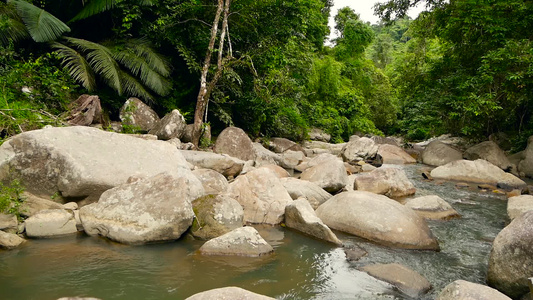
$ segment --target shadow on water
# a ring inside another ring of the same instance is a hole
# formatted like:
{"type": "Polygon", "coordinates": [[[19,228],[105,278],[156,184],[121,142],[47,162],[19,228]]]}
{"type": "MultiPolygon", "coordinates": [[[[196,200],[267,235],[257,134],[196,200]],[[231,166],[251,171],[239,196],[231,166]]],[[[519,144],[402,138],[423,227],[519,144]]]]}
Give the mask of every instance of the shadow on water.
{"type": "Polygon", "coordinates": [[[487,263],[492,241],[506,223],[506,204],[504,196],[472,190],[456,189],[453,183],[438,184],[421,180],[420,165],[404,167],[407,173],[417,187],[417,195],[437,194],[447,201],[461,214],[462,218],[444,222],[428,222],[441,247],[440,252],[393,249],[373,244],[348,234],[336,233],[347,244],[357,243],[370,253],[357,262],[347,262],[343,250],[280,227],[258,226],[259,233],[275,248],[275,254],[258,258],[236,257],[208,257],[199,255],[197,251],[203,242],[184,239],[173,243],[142,246],[127,246],[81,235],[55,239],[31,240],[22,248],[11,251],[0,251],[0,299],[34,299],[39,300],[56,299],[63,296],[92,296],[107,300],[116,299],[182,299],[200,291],[225,286],[239,286],[255,292],[282,299],[406,299],[388,284],[379,281],[356,269],[362,266],[375,263],[401,263],[419,272],[431,282],[434,288],[424,299],[432,299],[447,284],[457,279],[483,283],[487,272],[487,263]]]}

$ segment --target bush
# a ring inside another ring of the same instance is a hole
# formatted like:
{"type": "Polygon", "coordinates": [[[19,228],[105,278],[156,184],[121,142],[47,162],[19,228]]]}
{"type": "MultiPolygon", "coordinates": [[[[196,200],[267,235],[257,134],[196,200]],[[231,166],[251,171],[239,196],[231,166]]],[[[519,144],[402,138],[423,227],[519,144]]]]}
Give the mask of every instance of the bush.
{"type": "Polygon", "coordinates": [[[21,184],[19,180],[13,178],[8,185],[0,183],[0,213],[9,214],[15,215],[20,221],[21,217],[20,206],[24,200],[23,196],[24,188],[21,184]]]}

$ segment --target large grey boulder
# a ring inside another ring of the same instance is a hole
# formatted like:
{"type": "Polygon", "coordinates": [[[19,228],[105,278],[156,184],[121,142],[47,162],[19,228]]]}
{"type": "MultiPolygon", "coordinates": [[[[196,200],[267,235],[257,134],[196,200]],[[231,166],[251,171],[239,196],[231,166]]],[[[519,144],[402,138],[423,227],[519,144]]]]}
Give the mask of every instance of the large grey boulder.
{"type": "Polygon", "coordinates": [[[497,289],[512,298],[519,298],[529,292],[528,282],[528,278],[533,276],[533,237],[533,233],[531,229],[533,226],[533,211],[528,211],[515,219],[497,235],[493,243],[492,249],[489,258],[489,264],[487,278],[488,285],[497,289]]]}
{"type": "Polygon", "coordinates": [[[225,299],[240,300],[273,300],[276,298],[273,298],[254,293],[244,289],[237,287],[224,287],[210,290],[195,294],[185,299],[188,300],[221,300],[225,299]]]}
{"type": "Polygon", "coordinates": [[[283,221],[285,206],[291,203],[292,199],[284,187],[280,180],[273,171],[265,167],[261,167],[251,171],[244,175],[238,176],[233,182],[229,184],[226,194],[232,198],[236,199],[242,206],[244,210],[244,221],[247,223],[279,224],[283,221]]]}
{"type": "Polygon", "coordinates": [[[25,132],[12,138],[0,147],[0,159],[1,179],[6,179],[7,170],[11,170],[14,176],[20,179],[28,192],[40,197],[49,199],[53,195],[59,194],[65,197],[85,198],[85,202],[95,202],[104,191],[126,182],[131,175],[153,176],[162,172],[179,173],[183,168],[187,168],[187,163],[179,151],[170,144],[160,141],[149,141],[121,134],[108,132],[89,127],[75,126],[76,127],[50,128],[25,132]]]}
{"type": "Polygon", "coordinates": [[[222,174],[227,177],[232,176],[237,176],[242,170],[245,162],[237,158],[228,155],[209,152],[189,150],[181,150],[181,153],[187,162],[191,164],[200,168],[211,169],[222,174]]]}
{"type": "Polygon", "coordinates": [[[518,165],[518,170],[519,172],[524,174],[529,177],[533,177],[533,136],[529,136],[526,149],[522,152],[520,156],[522,157],[518,165]]]}
{"type": "Polygon", "coordinates": [[[447,202],[438,196],[436,195],[429,195],[407,200],[404,205],[412,209],[421,216],[426,219],[441,220],[448,220],[454,218],[460,217],[459,213],[447,202]]]}
{"type": "Polygon", "coordinates": [[[200,253],[206,255],[224,255],[241,256],[256,257],[272,253],[274,250],[260,235],[256,229],[252,227],[242,227],[233,230],[223,235],[208,241],[201,246],[199,250],[200,253]]]}
{"type": "Polygon", "coordinates": [[[491,163],[481,159],[473,161],[463,160],[458,160],[436,168],[431,171],[431,177],[437,179],[441,179],[489,184],[503,187],[520,188],[526,186],[526,183],[514,175],[505,172],[491,163]]]}
{"type": "Polygon", "coordinates": [[[518,196],[508,198],[507,209],[507,213],[510,219],[513,220],[521,215],[526,212],[529,211],[533,210],[533,195],[522,195],[518,196]]]}
{"type": "Polygon", "coordinates": [[[354,186],[354,190],[367,191],[377,194],[382,194],[393,198],[397,198],[415,194],[416,189],[403,170],[398,168],[385,168],[381,167],[367,173],[358,174],[355,178],[354,186]]]}
{"type": "Polygon", "coordinates": [[[103,193],[98,202],[80,208],[80,218],[86,233],[90,235],[100,235],[124,244],[139,244],[175,240],[179,238],[192,224],[194,213],[190,202],[203,195],[204,191],[202,184],[189,170],[176,175],[162,174],[118,186],[103,193]]]}
{"type": "Polygon", "coordinates": [[[25,240],[17,235],[13,233],[8,233],[0,230],[0,249],[4,249],[8,250],[13,249],[18,247],[25,242],[25,240]]]}
{"type": "Polygon", "coordinates": [[[288,150],[304,152],[302,146],[288,139],[284,138],[274,137],[275,138],[271,138],[268,142],[268,147],[273,151],[276,153],[282,153],[288,150]]]}
{"type": "Polygon", "coordinates": [[[510,300],[512,299],[498,291],[494,289],[487,286],[483,285],[462,280],[456,280],[445,287],[439,294],[435,300],[510,300]]]}
{"type": "Polygon", "coordinates": [[[269,150],[265,148],[262,144],[258,143],[253,143],[253,147],[255,154],[255,160],[256,166],[260,166],[272,164],[279,165],[281,161],[281,159],[280,155],[269,150]]]}
{"type": "Polygon", "coordinates": [[[340,155],[342,151],[342,150],[346,145],[346,143],[333,144],[319,141],[306,141],[302,145],[306,148],[304,149],[308,149],[314,154],[329,153],[335,155],[340,155]]]}
{"type": "Polygon", "coordinates": [[[314,183],[328,192],[334,193],[342,189],[346,185],[348,178],[343,162],[338,159],[334,156],[329,154],[322,154],[307,162],[308,168],[304,170],[300,177],[300,179],[309,181],[314,183]]]}
{"type": "Polygon", "coordinates": [[[342,242],[337,237],[317,216],[314,210],[306,199],[300,198],[287,205],[285,211],[285,222],[286,226],[307,234],[318,239],[327,241],[336,245],[342,245],[342,242]]]}
{"type": "Polygon", "coordinates": [[[228,182],[225,176],[220,173],[216,171],[209,169],[198,169],[191,172],[199,179],[203,186],[206,194],[218,194],[224,192],[228,186],[228,182]]]}
{"type": "Polygon", "coordinates": [[[243,226],[243,220],[244,212],[242,207],[236,200],[224,195],[209,195],[198,198],[192,202],[193,209],[195,214],[195,218],[191,230],[193,236],[203,239],[211,239],[222,235],[232,230],[243,226]]]}
{"type": "Polygon", "coordinates": [[[61,209],[53,209],[49,210],[43,210],[25,220],[25,224],[26,236],[34,238],[43,238],[67,235],[72,234],[77,232],[75,216],[74,218],[74,212],[61,209]]]}
{"type": "Polygon", "coordinates": [[[421,155],[423,163],[434,166],[441,166],[457,160],[462,160],[462,153],[448,145],[440,141],[433,141],[428,144],[424,150],[421,155]]]}
{"type": "Polygon", "coordinates": [[[287,169],[293,169],[302,162],[305,158],[305,157],[304,153],[300,151],[287,150],[281,154],[281,158],[280,165],[283,167],[287,169]]]}
{"type": "Polygon", "coordinates": [[[246,133],[242,129],[235,127],[228,127],[221,132],[217,138],[214,149],[215,153],[226,154],[244,161],[253,160],[255,159],[255,151],[252,142],[246,133]]]}
{"type": "Polygon", "coordinates": [[[330,198],[333,196],[327,192],[315,183],[290,177],[287,178],[282,178],[281,181],[283,185],[293,200],[295,200],[299,198],[303,198],[308,201],[312,208],[315,209],[330,198]]]}
{"type": "Polygon", "coordinates": [[[128,125],[141,130],[142,131],[147,132],[154,128],[158,123],[160,119],[156,112],[147,105],[137,98],[131,96],[124,104],[121,108],[119,112],[119,116],[122,122],[123,126],[128,125]]]}
{"type": "Polygon", "coordinates": [[[346,144],[341,153],[344,160],[348,162],[354,163],[359,161],[363,161],[369,159],[373,159],[377,154],[379,147],[372,139],[365,137],[358,138],[352,139],[346,144]]]}
{"type": "Polygon", "coordinates": [[[505,171],[511,171],[513,168],[513,166],[503,151],[497,144],[491,141],[486,141],[468,148],[463,154],[463,158],[469,160],[473,160],[482,159],[487,161],[500,168],[505,171]]]}
{"type": "Polygon", "coordinates": [[[180,139],[183,135],[185,131],[187,124],[183,116],[176,108],[162,118],[149,132],[149,134],[157,135],[158,139],[165,140],[169,140],[173,138],[177,138],[180,139]]]}
{"type": "Polygon", "coordinates": [[[415,159],[405,151],[401,148],[397,146],[388,144],[380,144],[377,154],[381,156],[383,164],[397,164],[399,165],[416,163],[416,159],[415,159]]]}
{"type": "Polygon", "coordinates": [[[418,299],[425,294],[431,289],[431,285],[429,281],[417,272],[401,264],[391,263],[393,264],[379,264],[369,265],[361,268],[361,270],[380,280],[390,283],[403,293],[412,298],[418,299]]]}
{"type": "Polygon", "coordinates": [[[439,245],[423,218],[419,216],[412,210],[385,196],[363,191],[354,191],[341,193],[332,197],[316,210],[317,216],[332,229],[339,230],[389,246],[410,249],[439,250],[439,245]]]}

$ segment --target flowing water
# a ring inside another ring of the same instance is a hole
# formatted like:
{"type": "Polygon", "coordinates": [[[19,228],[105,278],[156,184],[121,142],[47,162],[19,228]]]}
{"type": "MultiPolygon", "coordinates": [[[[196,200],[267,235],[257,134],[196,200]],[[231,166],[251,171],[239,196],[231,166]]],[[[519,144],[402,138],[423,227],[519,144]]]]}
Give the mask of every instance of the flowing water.
{"type": "Polygon", "coordinates": [[[31,240],[23,247],[10,251],[0,251],[0,299],[32,299],[45,300],[68,296],[94,296],[105,300],[120,299],[183,299],[195,293],[209,289],[227,286],[238,286],[259,293],[281,299],[408,299],[389,285],[357,270],[362,266],[375,263],[401,263],[424,275],[433,284],[433,290],[422,299],[433,299],[444,286],[458,278],[484,284],[491,242],[507,222],[505,197],[491,192],[483,193],[475,189],[456,189],[453,183],[422,182],[420,174],[421,165],[405,166],[406,172],[417,188],[417,196],[436,194],[447,200],[463,217],[449,221],[430,221],[429,225],[440,243],[441,252],[392,249],[376,245],[349,235],[337,232],[339,238],[347,244],[358,244],[370,253],[357,262],[348,262],[342,249],[324,243],[280,227],[257,227],[261,234],[275,249],[275,255],[259,258],[207,257],[198,255],[197,250],[203,242],[185,239],[172,243],[142,246],[126,246],[81,234],[57,239],[31,240]]]}

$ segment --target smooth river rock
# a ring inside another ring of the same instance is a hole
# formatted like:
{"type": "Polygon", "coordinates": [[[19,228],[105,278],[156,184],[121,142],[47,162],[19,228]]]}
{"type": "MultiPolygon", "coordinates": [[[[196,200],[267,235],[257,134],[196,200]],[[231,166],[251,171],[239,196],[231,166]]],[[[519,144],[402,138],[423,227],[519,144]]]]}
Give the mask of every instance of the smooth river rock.
{"type": "Polygon", "coordinates": [[[34,238],[43,238],[67,235],[77,233],[76,222],[73,212],[60,209],[50,209],[41,211],[25,220],[25,224],[26,236],[34,238]]]}
{"type": "Polygon", "coordinates": [[[315,183],[290,177],[286,178],[283,178],[280,180],[293,200],[300,198],[304,198],[309,202],[313,209],[317,208],[323,203],[333,196],[327,192],[315,183]]]}
{"type": "Polygon", "coordinates": [[[463,156],[465,159],[472,160],[483,159],[506,171],[511,171],[513,165],[511,163],[503,151],[495,142],[489,141],[485,141],[469,148],[464,152],[463,156]]]}
{"type": "Polygon", "coordinates": [[[515,219],[497,235],[493,243],[492,249],[489,258],[489,262],[487,278],[488,285],[497,289],[512,298],[519,298],[529,292],[528,282],[528,278],[533,276],[533,211],[528,211],[515,219]]]}
{"type": "Polygon", "coordinates": [[[160,174],[153,177],[118,186],[103,193],[98,202],[80,208],[80,218],[86,233],[90,235],[100,235],[121,243],[130,244],[141,244],[165,241],[176,240],[191,226],[194,214],[191,203],[195,199],[204,195],[203,184],[189,171],[179,175],[160,174]]]}
{"type": "Polygon", "coordinates": [[[362,267],[361,270],[378,279],[389,283],[408,296],[416,299],[427,293],[431,288],[430,282],[424,277],[415,271],[403,265],[395,263],[390,264],[375,264],[362,267]]]}
{"type": "Polygon", "coordinates": [[[17,235],[13,233],[9,233],[2,231],[0,231],[0,249],[4,249],[8,250],[17,248],[18,247],[25,242],[25,240],[17,235]]]}
{"type": "Polygon", "coordinates": [[[381,156],[383,164],[397,164],[401,165],[406,164],[412,164],[416,163],[416,159],[414,158],[401,148],[397,146],[388,144],[379,145],[379,147],[377,154],[381,156]]]}
{"type": "Polygon", "coordinates": [[[318,186],[331,193],[335,193],[344,188],[348,181],[348,177],[343,162],[332,155],[328,154],[321,154],[307,163],[309,167],[300,175],[300,179],[312,182],[318,185],[318,186]]]}
{"type": "Polygon", "coordinates": [[[430,174],[435,179],[441,179],[490,184],[506,188],[520,188],[526,186],[526,183],[517,177],[511,174],[506,172],[487,161],[480,159],[474,161],[462,160],[455,161],[433,169],[430,174]]]}
{"type": "Polygon", "coordinates": [[[147,105],[137,98],[133,97],[127,99],[121,108],[119,112],[119,116],[121,120],[123,125],[129,125],[139,129],[142,131],[147,132],[152,129],[159,123],[160,119],[156,112],[147,105]]]}
{"type": "Polygon", "coordinates": [[[440,141],[433,141],[428,144],[424,150],[421,155],[423,163],[428,165],[437,166],[441,166],[457,160],[462,160],[462,153],[459,151],[440,141]]]}
{"type": "Polygon", "coordinates": [[[235,229],[219,237],[209,240],[200,247],[199,252],[204,255],[224,255],[241,256],[256,257],[272,253],[274,250],[260,235],[256,229],[248,226],[235,229]]]}
{"type": "Polygon", "coordinates": [[[191,228],[191,232],[193,236],[203,239],[211,239],[222,235],[232,230],[243,226],[243,220],[244,212],[242,206],[235,200],[225,195],[206,195],[208,196],[200,197],[192,202],[193,209],[196,217],[191,228]]]}
{"type": "Polygon", "coordinates": [[[460,217],[459,213],[447,202],[438,196],[436,195],[429,195],[407,200],[404,205],[414,210],[418,214],[424,218],[428,219],[439,220],[448,220],[454,218],[460,217]]]}
{"type": "Polygon", "coordinates": [[[529,211],[533,210],[533,195],[522,195],[518,196],[508,198],[507,209],[507,213],[510,219],[513,220],[521,215],[526,212],[529,211]]]}
{"type": "Polygon", "coordinates": [[[176,108],[162,118],[149,132],[149,134],[155,135],[161,140],[169,140],[173,138],[177,138],[180,139],[183,135],[185,131],[187,124],[182,114],[176,108]]]}
{"type": "Polygon", "coordinates": [[[403,197],[415,194],[416,189],[403,170],[398,168],[385,168],[381,167],[367,173],[360,174],[355,177],[354,188],[355,190],[368,191],[377,194],[382,194],[392,198],[396,198],[403,197]]]}
{"type": "Polygon", "coordinates": [[[221,132],[217,138],[214,149],[215,152],[221,154],[226,154],[244,161],[253,160],[255,159],[255,151],[252,142],[246,133],[242,129],[235,127],[228,127],[221,132]]]}
{"type": "Polygon", "coordinates": [[[244,289],[237,287],[224,287],[210,290],[195,294],[185,299],[188,300],[273,300],[276,298],[273,298],[254,293],[244,289]]]}
{"type": "Polygon", "coordinates": [[[410,249],[433,250],[439,250],[438,242],[432,233],[424,219],[418,215],[412,210],[385,196],[363,191],[354,191],[352,192],[344,192],[334,196],[319,207],[316,211],[317,216],[332,229],[343,231],[387,246],[410,249]]]}
{"type": "Polygon", "coordinates": [[[337,237],[317,216],[314,210],[306,199],[301,198],[294,201],[285,208],[285,222],[286,226],[307,234],[318,239],[327,241],[336,245],[342,245],[342,242],[337,237]]]}
{"type": "Polygon", "coordinates": [[[378,151],[379,146],[371,139],[366,137],[360,137],[362,138],[351,139],[345,146],[342,150],[341,154],[344,160],[348,162],[353,163],[363,160],[371,159],[375,157],[378,151]]]}
{"type": "Polygon", "coordinates": [[[494,289],[487,286],[462,280],[456,280],[445,287],[439,294],[435,300],[511,300],[511,299],[497,290],[494,289]]]}
{"type": "Polygon", "coordinates": [[[199,179],[203,186],[206,194],[218,194],[224,192],[227,188],[229,184],[227,179],[220,173],[216,171],[209,169],[198,169],[191,172],[199,179]]]}
{"type": "Polygon", "coordinates": [[[228,155],[202,151],[188,150],[181,150],[181,154],[182,154],[185,160],[191,164],[200,168],[210,169],[220,173],[227,177],[232,176],[234,177],[241,173],[245,162],[239,159],[232,157],[228,155]]]}

